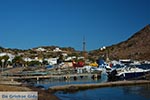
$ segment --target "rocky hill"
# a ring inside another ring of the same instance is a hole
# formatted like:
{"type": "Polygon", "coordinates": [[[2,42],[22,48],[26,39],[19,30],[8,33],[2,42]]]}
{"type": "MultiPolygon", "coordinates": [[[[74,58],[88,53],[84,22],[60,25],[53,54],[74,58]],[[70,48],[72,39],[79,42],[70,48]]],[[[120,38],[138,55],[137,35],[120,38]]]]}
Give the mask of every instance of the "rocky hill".
{"type": "Polygon", "coordinates": [[[136,33],[128,39],[127,40],[111,46],[107,47],[108,48],[104,51],[99,50],[95,50],[90,52],[90,55],[96,55],[100,56],[105,53],[107,53],[107,55],[108,55],[110,59],[126,59],[143,60],[150,60],[150,25],[145,26],[143,29],[142,29],[136,33]]]}

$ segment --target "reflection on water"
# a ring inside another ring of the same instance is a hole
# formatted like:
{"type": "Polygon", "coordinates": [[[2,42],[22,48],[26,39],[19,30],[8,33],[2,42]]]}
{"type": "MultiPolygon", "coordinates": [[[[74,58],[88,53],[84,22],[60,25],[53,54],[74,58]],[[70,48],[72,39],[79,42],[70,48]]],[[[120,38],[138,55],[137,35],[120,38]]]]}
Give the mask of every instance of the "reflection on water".
{"type": "Polygon", "coordinates": [[[92,79],[91,77],[93,76],[90,75],[86,77],[78,77],[77,80],[71,79],[68,80],[58,79],[53,80],[55,79],[45,79],[37,82],[33,81],[36,83],[35,86],[40,87],[42,86],[43,87],[46,89],[47,89],[52,86],[59,86],[63,85],[76,84],[87,84],[98,83],[107,82],[107,77],[106,73],[101,73],[101,78],[96,78],[92,79]]]}
{"type": "Polygon", "coordinates": [[[136,100],[134,99],[139,100],[150,100],[150,95],[149,97],[150,91],[150,86],[148,85],[141,85],[139,86],[130,86],[118,87],[100,88],[87,90],[81,91],[79,91],[75,93],[69,93],[60,91],[54,94],[57,96],[62,100],[136,100]]]}

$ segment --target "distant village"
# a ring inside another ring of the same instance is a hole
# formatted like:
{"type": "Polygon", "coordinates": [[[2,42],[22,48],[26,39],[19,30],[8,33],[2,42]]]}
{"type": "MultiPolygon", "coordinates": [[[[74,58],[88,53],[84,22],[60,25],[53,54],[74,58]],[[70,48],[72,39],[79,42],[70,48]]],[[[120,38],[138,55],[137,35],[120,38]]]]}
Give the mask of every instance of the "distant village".
{"type": "MultiPolygon", "coordinates": [[[[48,50],[44,48],[40,47],[39,48],[33,49],[32,48],[32,53],[34,50],[34,53],[39,53],[36,55],[33,56],[35,57],[29,57],[25,54],[22,53],[14,54],[9,53],[5,52],[1,52],[0,55],[0,60],[1,66],[5,67],[6,68],[18,67],[25,66],[23,67],[32,66],[40,66],[57,65],[61,65],[61,67],[70,66],[68,67],[74,66],[72,65],[76,62],[81,64],[82,61],[85,64],[83,65],[88,65],[96,67],[98,67],[98,65],[96,61],[97,60],[99,59],[92,60],[90,59],[85,59],[85,58],[84,54],[79,56],[75,55],[71,55],[69,54],[68,56],[68,52],[62,50],[58,47],[55,48],[51,51],[48,50]],[[45,52],[58,53],[55,57],[45,57],[39,55],[45,52]]],[[[114,61],[110,61],[106,63],[113,64],[117,64],[120,62],[118,61],[112,60],[114,61]]],[[[136,61],[133,62],[136,63],[140,63],[142,62],[136,61]]],[[[125,59],[123,60],[130,61],[130,59],[129,59],[125,59]]],[[[105,58],[104,60],[109,60],[109,58],[105,58]]],[[[150,62],[146,61],[143,63],[150,63],[150,62]]],[[[80,66],[79,64],[78,66],[80,66]]]]}
{"type": "Polygon", "coordinates": [[[77,60],[83,61],[84,57],[82,56],[69,56],[67,52],[62,50],[61,49],[57,47],[52,50],[53,51],[48,51],[47,49],[41,47],[34,49],[31,50],[34,51],[37,53],[41,53],[36,55],[36,57],[34,54],[34,57],[29,57],[26,55],[22,53],[14,54],[3,52],[0,53],[0,57],[1,65],[1,67],[3,62],[5,64],[2,66],[10,68],[13,67],[28,66],[34,66],[49,65],[54,65],[62,63],[61,64],[63,63],[64,67],[65,65],[70,66],[72,66],[72,61],[76,59],[77,60]],[[45,52],[58,53],[60,54],[56,54],[59,56],[53,57],[44,57],[39,55],[45,52]]]}

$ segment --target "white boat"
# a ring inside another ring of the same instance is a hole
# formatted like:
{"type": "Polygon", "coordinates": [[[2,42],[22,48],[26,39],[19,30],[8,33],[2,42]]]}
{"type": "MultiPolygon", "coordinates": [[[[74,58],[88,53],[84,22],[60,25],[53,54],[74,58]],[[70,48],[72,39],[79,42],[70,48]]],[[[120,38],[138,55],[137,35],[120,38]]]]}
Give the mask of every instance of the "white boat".
{"type": "Polygon", "coordinates": [[[113,80],[119,80],[117,79],[122,80],[137,79],[141,79],[145,78],[146,75],[150,74],[150,69],[145,69],[139,68],[135,66],[129,65],[130,66],[125,66],[121,69],[117,70],[118,69],[114,69],[110,72],[108,77],[113,80]]]}

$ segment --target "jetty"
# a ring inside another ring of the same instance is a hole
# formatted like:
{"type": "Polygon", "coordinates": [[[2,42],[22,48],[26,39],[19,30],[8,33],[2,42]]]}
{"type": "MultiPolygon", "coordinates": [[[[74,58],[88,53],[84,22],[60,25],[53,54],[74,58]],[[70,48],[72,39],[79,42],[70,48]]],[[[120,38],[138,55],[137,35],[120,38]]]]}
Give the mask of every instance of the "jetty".
{"type": "Polygon", "coordinates": [[[54,92],[59,91],[61,91],[73,92],[77,91],[82,90],[95,88],[110,87],[123,86],[138,85],[146,84],[150,85],[150,80],[132,80],[130,81],[121,81],[109,82],[101,83],[87,84],[73,84],[61,86],[53,86],[48,89],[52,91],[54,92]]]}
{"type": "Polygon", "coordinates": [[[85,77],[98,78],[102,77],[100,76],[102,75],[95,73],[93,74],[89,73],[91,74],[87,73],[83,73],[79,74],[67,74],[61,75],[63,74],[57,75],[46,75],[34,76],[30,75],[32,76],[7,76],[7,78],[13,80],[11,81],[16,80],[23,80],[32,79],[36,79],[38,81],[41,79],[62,79],[66,80],[73,79],[77,80],[79,78],[83,79],[81,78],[85,77]]]}

